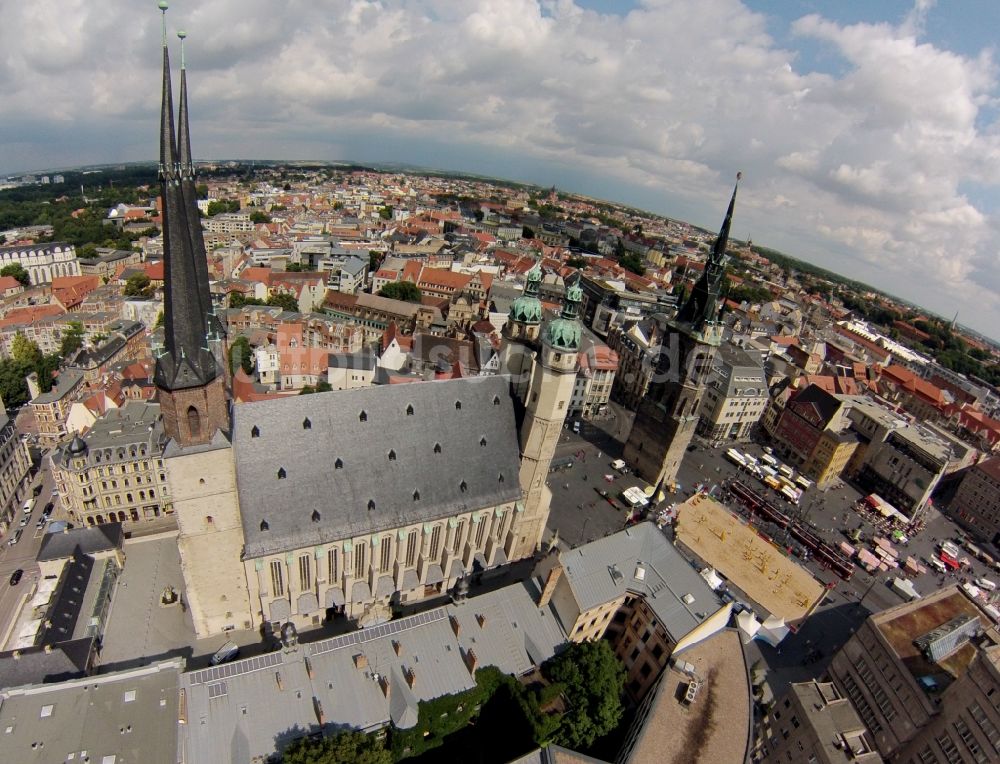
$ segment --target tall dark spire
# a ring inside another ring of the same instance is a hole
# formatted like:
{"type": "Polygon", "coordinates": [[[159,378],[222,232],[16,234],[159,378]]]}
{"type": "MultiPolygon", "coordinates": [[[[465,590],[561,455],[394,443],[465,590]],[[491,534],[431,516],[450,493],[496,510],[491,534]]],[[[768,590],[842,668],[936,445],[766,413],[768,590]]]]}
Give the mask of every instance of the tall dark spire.
{"type": "MultiPolygon", "coordinates": [[[[187,174],[181,167],[173,120],[172,91],[165,19],[167,3],[162,0],[158,5],[163,13],[163,74],[160,137],[160,175],[165,272],[165,299],[164,310],[165,350],[156,360],[155,381],[160,390],[171,391],[208,385],[218,374],[217,364],[207,345],[207,323],[192,243],[194,235],[191,222],[182,187],[182,177],[187,174]]],[[[190,156],[189,146],[183,149],[190,156]]],[[[200,229],[196,238],[201,239],[200,229]]],[[[182,144],[187,142],[182,135],[182,144]]]]}
{"type": "Polygon", "coordinates": [[[207,265],[207,255],[200,222],[200,215],[197,204],[197,195],[193,157],[191,149],[188,104],[184,44],[187,34],[183,30],[176,33],[181,41],[181,68],[180,97],[178,115],[178,160],[180,173],[181,189],[184,199],[192,252],[194,259],[199,288],[199,300],[202,312],[206,319],[206,332],[210,337],[221,332],[221,327],[212,310],[207,265]]]}
{"type": "Polygon", "coordinates": [[[699,329],[707,322],[715,320],[718,309],[719,298],[725,269],[724,262],[731,226],[738,186],[743,173],[737,173],[737,177],[725,218],[710,255],[705,264],[704,270],[687,301],[681,308],[677,316],[677,321],[691,325],[694,329],[699,329]]]}

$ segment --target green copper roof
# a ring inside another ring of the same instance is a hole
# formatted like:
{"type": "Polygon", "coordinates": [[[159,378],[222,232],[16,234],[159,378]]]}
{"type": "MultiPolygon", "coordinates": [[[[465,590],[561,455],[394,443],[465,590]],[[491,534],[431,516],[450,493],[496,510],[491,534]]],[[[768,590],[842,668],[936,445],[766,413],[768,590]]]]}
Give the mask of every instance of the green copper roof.
{"type": "Polygon", "coordinates": [[[536,324],[540,323],[542,319],[542,306],[540,300],[535,296],[522,295],[514,300],[511,305],[509,312],[509,318],[511,320],[523,323],[536,324]]]}
{"type": "Polygon", "coordinates": [[[577,319],[568,319],[560,317],[553,320],[547,325],[545,335],[546,342],[556,349],[567,351],[576,351],[580,348],[581,336],[581,325],[577,319]]]}
{"type": "Polygon", "coordinates": [[[578,284],[573,284],[566,289],[565,299],[569,302],[579,303],[582,302],[583,296],[583,292],[578,284]]]}

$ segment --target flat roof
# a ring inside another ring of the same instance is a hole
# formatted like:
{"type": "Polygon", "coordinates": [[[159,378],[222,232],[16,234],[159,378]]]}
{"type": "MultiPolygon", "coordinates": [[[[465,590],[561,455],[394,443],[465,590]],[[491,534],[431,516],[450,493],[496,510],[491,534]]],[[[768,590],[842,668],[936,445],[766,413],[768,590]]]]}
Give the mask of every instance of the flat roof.
{"type": "Polygon", "coordinates": [[[146,762],[150,764],[177,764],[179,685],[182,660],[173,659],[130,671],[86,677],[57,684],[21,687],[0,692],[0,728],[4,729],[3,748],[5,759],[23,764],[41,764],[55,761],[84,760],[85,754],[91,762],[146,762]]]}
{"type": "Polygon", "coordinates": [[[826,589],[808,570],[785,555],[783,551],[762,538],[736,515],[710,497],[698,494],[678,506],[675,530],[677,539],[771,614],[792,623],[806,617],[815,603],[825,595],[826,589]]]}

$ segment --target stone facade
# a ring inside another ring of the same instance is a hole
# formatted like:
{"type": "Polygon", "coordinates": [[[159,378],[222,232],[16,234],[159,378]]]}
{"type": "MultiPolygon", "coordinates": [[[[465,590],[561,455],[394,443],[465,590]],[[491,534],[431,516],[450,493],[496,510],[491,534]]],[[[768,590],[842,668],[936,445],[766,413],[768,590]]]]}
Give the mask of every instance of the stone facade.
{"type": "Polygon", "coordinates": [[[51,282],[53,278],[63,276],[81,276],[79,264],[76,257],[75,246],[67,243],[48,243],[46,244],[37,244],[0,247],[0,267],[15,264],[19,264],[28,272],[31,284],[34,285],[51,282]]]}
{"type": "Polygon", "coordinates": [[[224,377],[218,376],[207,385],[171,391],[160,390],[160,399],[164,428],[168,436],[175,437],[184,445],[196,445],[209,443],[217,431],[228,431],[229,427],[228,406],[226,402],[224,377]]]}
{"type": "Polygon", "coordinates": [[[27,494],[30,477],[31,459],[27,443],[17,431],[14,421],[7,416],[4,410],[0,408],[4,412],[0,416],[0,533],[6,533],[20,514],[21,503],[27,494]]]}

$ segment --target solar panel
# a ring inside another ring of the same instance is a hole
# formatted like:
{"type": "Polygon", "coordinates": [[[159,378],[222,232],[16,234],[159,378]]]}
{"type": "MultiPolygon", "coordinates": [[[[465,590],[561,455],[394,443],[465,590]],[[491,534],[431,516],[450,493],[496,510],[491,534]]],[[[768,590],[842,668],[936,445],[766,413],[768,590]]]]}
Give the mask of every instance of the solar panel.
{"type": "Polygon", "coordinates": [[[227,695],[227,686],[224,681],[207,685],[209,699],[219,698],[227,695]]]}
{"type": "Polygon", "coordinates": [[[266,654],[194,672],[190,676],[191,684],[205,684],[278,666],[284,661],[281,651],[277,651],[266,654]]]}
{"type": "Polygon", "coordinates": [[[319,655],[349,646],[361,644],[391,635],[400,633],[411,628],[428,624],[447,618],[447,611],[443,608],[437,608],[411,616],[393,621],[368,629],[359,630],[342,636],[319,641],[309,645],[311,655],[319,655]]]}

